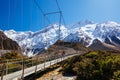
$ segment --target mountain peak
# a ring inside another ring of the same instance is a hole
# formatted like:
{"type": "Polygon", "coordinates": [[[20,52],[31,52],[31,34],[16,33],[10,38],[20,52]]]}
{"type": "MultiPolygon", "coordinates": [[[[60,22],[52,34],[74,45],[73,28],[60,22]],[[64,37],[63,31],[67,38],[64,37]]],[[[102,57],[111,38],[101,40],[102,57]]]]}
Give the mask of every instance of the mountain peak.
{"type": "Polygon", "coordinates": [[[79,28],[89,24],[94,24],[94,22],[89,20],[85,20],[83,21],[79,21],[75,24],[74,24],[67,26],[68,29],[75,28],[79,28]]]}
{"type": "Polygon", "coordinates": [[[81,25],[93,24],[94,24],[94,22],[89,20],[85,20],[83,21],[79,21],[78,24],[81,25]]]}
{"type": "Polygon", "coordinates": [[[107,21],[99,24],[98,25],[102,26],[111,27],[116,26],[120,26],[120,24],[116,23],[118,22],[111,21],[107,21]]]}

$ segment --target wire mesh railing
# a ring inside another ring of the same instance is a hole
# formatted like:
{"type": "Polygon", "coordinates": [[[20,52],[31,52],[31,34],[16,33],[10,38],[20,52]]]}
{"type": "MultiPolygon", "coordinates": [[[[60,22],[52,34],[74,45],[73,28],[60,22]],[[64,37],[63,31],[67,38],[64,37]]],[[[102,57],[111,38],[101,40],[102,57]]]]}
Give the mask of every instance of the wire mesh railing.
{"type": "MultiPolygon", "coordinates": [[[[74,54],[68,54],[70,55],[66,55],[66,57],[61,56],[63,55],[48,56],[42,57],[30,58],[32,59],[27,58],[23,59],[25,58],[21,59],[12,59],[8,60],[0,61],[0,72],[1,80],[5,80],[3,79],[2,78],[2,77],[10,74],[16,72],[20,71],[24,71],[24,70],[32,67],[36,67],[36,71],[38,71],[37,67],[38,68],[42,68],[45,69],[45,68],[50,66],[63,60],[68,56],[72,55],[74,54]],[[42,64],[44,65],[42,67],[37,65],[42,64]]],[[[22,74],[23,76],[25,72],[23,72],[22,74]]]]}

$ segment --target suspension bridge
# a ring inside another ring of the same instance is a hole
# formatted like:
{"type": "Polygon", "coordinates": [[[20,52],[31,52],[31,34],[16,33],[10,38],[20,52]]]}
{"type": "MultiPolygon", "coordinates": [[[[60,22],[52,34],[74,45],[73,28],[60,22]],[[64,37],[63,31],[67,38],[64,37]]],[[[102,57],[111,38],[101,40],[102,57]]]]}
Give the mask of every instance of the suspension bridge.
{"type": "Polygon", "coordinates": [[[64,57],[60,55],[54,56],[46,56],[43,58],[44,57],[39,57],[31,59],[21,59],[23,60],[19,59],[11,60],[1,61],[2,64],[0,64],[1,68],[2,67],[0,71],[1,73],[1,75],[0,80],[17,80],[21,79],[24,80],[24,77],[28,76],[34,73],[37,73],[37,71],[44,70],[49,67],[60,62],[76,55],[79,55],[77,54],[73,53],[75,54],[71,54],[67,55],[64,57]],[[12,67],[11,66],[12,64],[17,65],[12,67]]]}
{"type": "MultiPolygon", "coordinates": [[[[52,65],[56,64],[63,61],[64,60],[70,58],[68,57],[72,57],[79,54],[72,53],[72,54],[67,55],[64,57],[60,55],[50,56],[46,56],[42,57],[38,56],[35,58],[28,59],[30,58],[15,59],[0,61],[0,80],[24,80],[24,77],[28,76],[35,73],[35,75],[38,71],[43,70],[44,70],[52,65]]],[[[33,0],[36,5],[41,12],[44,18],[44,26],[46,26],[46,20],[50,25],[50,21],[48,17],[46,16],[53,14],[58,14],[59,18],[59,31],[58,40],[61,40],[60,35],[61,37],[60,32],[60,27],[62,23],[62,20],[65,26],[65,21],[61,10],[57,0],[55,0],[58,8],[58,10],[53,12],[45,13],[43,11],[36,0],[33,0]]],[[[21,11],[22,16],[23,18],[23,11],[21,11]]],[[[9,15],[10,13],[10,8],[9,10],[9,15]]],[[[10,23],[9,19],[8,22],[9,23],[10,23]]],[[[47,42],[46,40],[46,44],[47,46],[47,42]]],[[[10,4],[9,5],[10,7],[10,4]]],[[[22,7],[23,9],[23,6],[22,7]]],[[[46,35],[47,37],[47,34],[46,35]]]]}

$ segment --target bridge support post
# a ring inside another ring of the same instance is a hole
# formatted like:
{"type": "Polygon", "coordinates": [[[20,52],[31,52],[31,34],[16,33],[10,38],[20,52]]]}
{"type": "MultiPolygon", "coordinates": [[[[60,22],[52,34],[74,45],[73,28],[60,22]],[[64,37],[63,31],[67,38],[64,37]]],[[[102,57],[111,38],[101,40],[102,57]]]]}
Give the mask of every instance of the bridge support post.
{"type": "Polygon", "coordinates": [[[38,60],[38,56],[36,60],[35,72],[35,77],[37,74],[37,70],[38,60]]]}
{"type": "Polygon", "coordinates": [[[22,73],[21,80],[24,80],[24,66],[25,68],[24,64],[25,66],[24,62],[24,58],[23,57],[22,64],[22,73]]]}
{"type": "Polygon", "coordinates": [[[51,65],[51,58],[49,58],[50,60],[50,67],[51,65]]]}
{"type": "Polygon", "coordinates": [[[1,80],[3,80],[4,73],[5,69],[5,64],[2,65],[1,74],[1,80]]]}
{"type": "Polygon", "coordinates": [[[61,57],[61,62],[62,60],[62,55],[61,57]]]}
{"type": "Polygon", "coordinates": [[[34,61],[33,57],[32,59],[31,63],[32,61],[32,67],[33,65],[33,59],[34,61]]]}
{"type": "Polygon", "coordinates": [[[58,62],[59,57],[57,55],[57,64],[58,62]]]}
{"type": "Polygon", "coordinates": [[[6,60],[6,76],[8,73],[8,60],[6,60]]]}
{"type": "Polygon", "coordinates": [[[46,59],[46,55],[45,57],[44,64],[44,71],[45,69],[46,59]]]}

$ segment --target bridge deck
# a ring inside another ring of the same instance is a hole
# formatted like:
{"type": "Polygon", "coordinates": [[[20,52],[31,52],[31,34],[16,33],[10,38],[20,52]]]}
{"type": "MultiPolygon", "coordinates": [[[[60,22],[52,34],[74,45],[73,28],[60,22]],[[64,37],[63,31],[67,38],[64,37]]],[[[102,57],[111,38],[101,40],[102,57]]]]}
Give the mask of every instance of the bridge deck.
{"type": "MultiPolygon", "coordinates": [[[[60,58],[49,61],[46,62],[38,65],[37,66],[37,71],[43,70],[43,69],[48,67],[52,65],[62,61],[70,57],[74,56],[76,55],[69,55],[71,56],[67,56],[63,58],[60,58]]],[[[22,74],[22,70],[15,72],[4,76],[3,79],[4,80],[19,80],[17,79],[21,78],[22,74]]],[[[24,77],[25,77],[31,74],[35,73],[35,68],[36,66],[32,66],[32,67],[24,69],[24,77]]]]}

